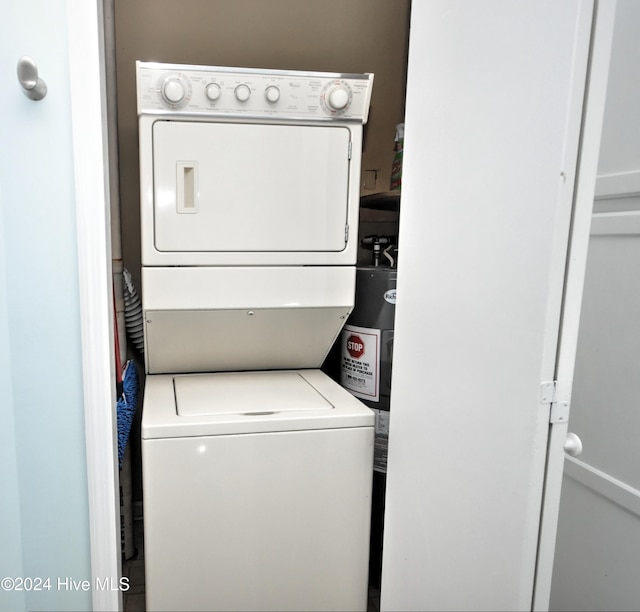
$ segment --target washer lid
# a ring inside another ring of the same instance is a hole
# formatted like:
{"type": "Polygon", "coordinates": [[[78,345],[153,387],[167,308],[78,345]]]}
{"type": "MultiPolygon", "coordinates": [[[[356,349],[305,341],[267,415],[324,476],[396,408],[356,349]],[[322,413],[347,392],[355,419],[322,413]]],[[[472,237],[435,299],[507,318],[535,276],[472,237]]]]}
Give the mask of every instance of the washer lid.
{"type": "Polygon", "coordinates": [[[261,415],[287,412],[317,410],[330,410],[334,407],[304,378],[297,372],[271,372],[267,375],[263,372],[251,372],[216,374],[201,376],[174,376],[174,383],[177,413],[180,416],[213,415],[261,415]]]}
{"type": "Polygon", "coordinates": [[[142,439],[155,439],[280,432],[361,427],[374,427],[374,413],[342,387],[319,370],[289,370],[179,375],[147,375],[145,386],[142,421],[142,439]]]}

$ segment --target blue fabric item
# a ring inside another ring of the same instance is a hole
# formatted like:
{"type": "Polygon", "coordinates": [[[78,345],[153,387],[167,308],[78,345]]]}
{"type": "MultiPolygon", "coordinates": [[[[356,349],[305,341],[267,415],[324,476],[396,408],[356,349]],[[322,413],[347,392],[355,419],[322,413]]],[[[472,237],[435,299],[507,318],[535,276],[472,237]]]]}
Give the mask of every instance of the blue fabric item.
{"type": "Polygon", "coordinates": [[[122,462],[136,409],[139,384],[136,365],[132,360],[128,360],[123,373],[122,392],[121,396],[117,399],[117,419],[118,441],[118,456],[120,469],[122,466],[122,462]]]}

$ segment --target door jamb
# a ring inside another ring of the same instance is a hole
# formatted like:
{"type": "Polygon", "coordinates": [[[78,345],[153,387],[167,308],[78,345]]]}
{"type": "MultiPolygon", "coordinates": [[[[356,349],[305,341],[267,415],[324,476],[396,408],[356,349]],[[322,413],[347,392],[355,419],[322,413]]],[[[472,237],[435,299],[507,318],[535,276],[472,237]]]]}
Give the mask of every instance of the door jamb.
{"type": "MultiPolygon", "coordinates": [[[[571,230],[567,260],[565,290],[562,309],[561,332],[557,351],[556,374],[559,398],[570,403],[571,392],[574,370],[589,238],[605,103],[615,15],[616,0],[595,0],[590,52],[585,93],[580,152],[578,162],[571,230]]],[[[548,610],[550,598],[564,459],[564,444],[568,429],[568,422],[551,423],[550,428],[545,475],[545,487],[542,507],[535,581],[532,606],[533,611],[548,610]]]]}
{"type": "Polygon", "coordinates": [[[111,258],[105,69],[104,20],[102,1],[66,0],[68,36],[69,74],[73,143],[81,333],[86,450],[93,610],[122,610],[123,599],[119,581],[121,576],[119,497],[116,439],[116,424],[113,353],[113,306],[111,258]]]}

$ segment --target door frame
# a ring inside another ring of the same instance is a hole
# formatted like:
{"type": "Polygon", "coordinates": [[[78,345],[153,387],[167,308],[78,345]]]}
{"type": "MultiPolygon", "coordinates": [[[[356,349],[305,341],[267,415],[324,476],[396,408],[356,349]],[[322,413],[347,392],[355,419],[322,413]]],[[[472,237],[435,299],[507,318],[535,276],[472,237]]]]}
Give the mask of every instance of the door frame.
{"type": "Polygon", "coordinates": [[[105,71],[104,18],[102,1],[66,0],[70,95],[71,101],[76,209],[77,239],[85,428],[93,610],[122,610],[123,602],[122,591],[97,588],[97,579],[119,585],[121,574],[119,499],[116,431],[114,351],[109,176],[105,71]]]}
{"type": "Polygon", "coordinates": [[[575,364],[582,298],[586,269],[587,253],[596,180],[615,17],[616,0],[596,0],[594,7],[587,79],[584,101],[580,145],[571,224],[570,241],[566,263],[565,282],[555,376],[556,386],[555,405],[565,405],[566,410],[562,420],[551,422],[547,450],[547,460],[545,470],[545,485],[542,505],[532,609],[536,611],[548,610],[549,606],[564,463],[564,445],[568,430],[569,411],[575,364]]]}
{"type": "MultiPolygon", "coordinates": [[[[81,332],[83,361],[83,378],[92,582],[95,588],[96,578],[117,580],[121,577],[118,477],[113,352],[113,301],[111,267],[110,206],[105,72],[104,17],[102,1],[66,0],[73,139],[81,332]]],[[[581,170],[577,186],[576,205],[586,198],[593,199],[598,146],[600,135],[616,0],[599,0],[598,5],[583,142],[590,154],[579,161],[581,170]]],[[[564,459],[562,450],[567,425],[563,423],[551,427],[547,474],[557,473],[560,478],[548,479],[543,508],[537,569],[552,567],[562,471],[558,466],[564,459]]],[[[568,261],[570,282],[565,299],[565,315],[571,314],[573,328],[564,328],[558,360],[557,381],[569,381],[568,395],[571,385],[584,270],[571,270],[582,266],[584,258],[575,254],[586,250],[587,231],[579,231],[580,242],[572,243],[568,261]]],[[[100,590],[93,588],[93,610],[122,610],[122,592],[118,590],[100,590]]],[[[548,609],[551,572],[539,571],[535,589],[534,610],[548,609]]],[[[578,207],[589,212],[588,219],[581,213],[574,216],[574,227],[590,223],[590,205],[583,203],[578,207]]]]}

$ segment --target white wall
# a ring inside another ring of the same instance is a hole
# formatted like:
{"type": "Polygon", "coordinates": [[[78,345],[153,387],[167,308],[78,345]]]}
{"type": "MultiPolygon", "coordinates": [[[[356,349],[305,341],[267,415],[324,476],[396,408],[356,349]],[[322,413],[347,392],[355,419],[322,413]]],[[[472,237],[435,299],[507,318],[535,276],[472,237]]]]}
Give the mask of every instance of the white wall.
{"type": "Polygon", "coordinates": [[[596,212],[605,211],[639,209],[640,201],[640,151],[640,3],[635,0],[618,0],[608,88],[598,171],[598,182],[596,188],[596,212]]]}
{"type": "Polygon", "coordinates": [[[17,594],[0,589],[0,608],[7,610],[86,610],[91,608],[91,592],[57,589],[57,578],[91,579],[80,337],[73,162],[71,135],[66,14],[65,0],[31,0],[1,4],[0,17],[4,29],[0,41],[0,72],[4,83],[0,106],[0,204],[2,208],[0,234],[0,360],[2,455],[2,499],[0,519],[2,576],[51,578],[51,588],[17,594]],[[27,99],[21,91],[16,76],[17,59],[25,53],[34,57],[50,90],[46,98],[38,103],[27,99]]]}
{"type": "Polygon", "coordinates": [[[640,38],[639,34],[640,14],[640,4],[635,0],[618,0],[606,107],[604,121],[599,164],[599,175],[607,175],[628,172],[640,173],[640,121],[630,119],[638,116],[640,107],[640,81],[637,68],[640,64],[640,38]]]}

